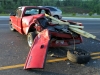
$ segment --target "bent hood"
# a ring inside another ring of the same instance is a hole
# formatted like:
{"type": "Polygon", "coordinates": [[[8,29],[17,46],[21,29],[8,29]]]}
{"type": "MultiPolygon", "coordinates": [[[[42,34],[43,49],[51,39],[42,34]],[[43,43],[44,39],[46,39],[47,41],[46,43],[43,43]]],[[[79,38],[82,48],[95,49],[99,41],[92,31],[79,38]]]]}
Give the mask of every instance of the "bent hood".
{"type": "Polygon", "coordinates": [[[44,66],[45,61],[48,47],[50,38],[49,35],[49,31],[46,29],[44,30],[40,33],[37,35],[31,48],[26,61],[25,64],[24,69],[37,68],[43,68],[44,66]]]}
{"type": "Polygon", "coordinates": [[[22,20],[22,24],[30,25],[31,23],[32,22],[39,18],[46,16],[43,14],[36,14],[38,15],[27,16],[23,17],[22,20]]]}

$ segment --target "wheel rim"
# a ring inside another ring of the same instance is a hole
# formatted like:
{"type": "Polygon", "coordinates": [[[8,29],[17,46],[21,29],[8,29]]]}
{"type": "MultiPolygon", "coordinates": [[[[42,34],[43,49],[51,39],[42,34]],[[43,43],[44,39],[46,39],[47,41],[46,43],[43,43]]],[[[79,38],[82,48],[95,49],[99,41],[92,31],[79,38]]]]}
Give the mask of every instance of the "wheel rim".
{"type": "Polygon", "coordinates": [[[14,27],[12,26],[11,22],[9,22],[11,31],[14,31],[14,27]]]}
{"type": "Polygon", "coordinates": [[[12,31],[13,29],[12,25],[11,24],[10,27],[12,31]]]}

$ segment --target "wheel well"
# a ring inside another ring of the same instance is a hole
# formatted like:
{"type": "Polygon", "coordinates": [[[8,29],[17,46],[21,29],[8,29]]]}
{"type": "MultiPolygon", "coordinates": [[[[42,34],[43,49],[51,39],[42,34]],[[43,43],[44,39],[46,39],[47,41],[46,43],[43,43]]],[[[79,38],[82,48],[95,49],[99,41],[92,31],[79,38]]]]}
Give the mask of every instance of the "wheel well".
{"type": "Polygon", "coordinates": [[[35,27],[34,29],[34,24],[32,24],[29,28],[28,33],[31,32],[36,31],[35,27]]]}
{"type": "Polygon", "coordinates": [[[59,16],[58,15],[54,15],[53,17],[57,16],[59,19],[59,16]]]}

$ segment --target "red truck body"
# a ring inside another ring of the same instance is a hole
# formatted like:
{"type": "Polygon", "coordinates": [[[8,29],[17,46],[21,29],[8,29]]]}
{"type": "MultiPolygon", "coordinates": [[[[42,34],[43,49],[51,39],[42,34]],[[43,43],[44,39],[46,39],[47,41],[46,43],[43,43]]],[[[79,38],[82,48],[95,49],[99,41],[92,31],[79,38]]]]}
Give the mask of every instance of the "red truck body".
{"type": "MultiPolygon", "coordinates": [[[[11,13],[10,18],[10,28],[13,32],[15,30],[22,34],[27,35],[28,39],[28,43],[30,47],[32,44],[33,39],[34,41],[35,36],[43,30],[47,28],[50,32],[51,37],[50,44],[51,42],[50,46],[54,47],[65,46],[71,45],[75,44],[73,43],[78,44],[82,42],[82,40],[81,36],[70,31],[70,33],[67,26],[63,25],[56,24],[52,23],[48,18],[48,21],[45,15],[45,13],[51,15],[50,12],[50,10],[49,9],[33,6],[21,6],[23,7],[18,7],[17,11],[15,12],[17,13],[11,13]],[[67,30],[65,33],[63,29],[66,29],[67,30]]],[[[81,23],[72,22],[68,21],[71,24],[75,24],[73,25],[77,24],[82,25],[81,23]]],[[[61,20],[65,22],[67,21],[61,20]]]]}
{"type": "MultiPolygon", "coordinates": [[[[13,31],[17,31],[22,34],[27,35],[27,41],[29,46],[31,47],[25,64],[24,69],[37,68],[43,68],[44,66],[45,61],[47,52],[48,46],[53,47],[57,47],[73,45],[82,43],[82,39],[80,35],[73,32],[68,28],[68,25],[60,24],[56,22],[49,18],[50,17],[45,16],[45,14],[51,15],[50,12],[50,10],[45,8],[33,6],[21,6],[23,7],[18,7],[18,8],[15,13],[11,13],[10,16],[10,21],[9,19],[10,26],[10,30],[13,31]]],[[[83,24],[75,22],[67,21],[68,22],[73,25],[81,25],[83,24]]],[[[66,22],[65,20],[61,20],[61,21],[66,22]]]]}

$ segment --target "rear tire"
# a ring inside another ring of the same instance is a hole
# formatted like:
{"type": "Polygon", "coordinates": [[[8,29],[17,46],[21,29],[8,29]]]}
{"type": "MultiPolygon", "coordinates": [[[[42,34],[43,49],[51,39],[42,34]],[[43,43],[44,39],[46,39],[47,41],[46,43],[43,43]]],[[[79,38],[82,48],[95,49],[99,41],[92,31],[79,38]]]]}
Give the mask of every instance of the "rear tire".
{"type": "Polygon", "coordinates": [[[31,47],[36,36],[37,35],[36,32],[29,32],[27,36],[27,40],[29,47],[31,47]]]}
{"type": "Polygon", "coordinates": [[[70,61],[80,64],[87,64],[85,63],[89,62],[90,58],[90,53],[87,52],[87,51],[79,49],[75,50],[71,50],[67,52],[67,57],[70,61]]]}
{"type": "Polygon", "coordinates": [[[11,31],[15,31],[15,30],[10,20],[9,23],[9,27],[11,31]]]}

